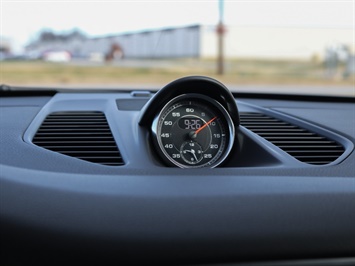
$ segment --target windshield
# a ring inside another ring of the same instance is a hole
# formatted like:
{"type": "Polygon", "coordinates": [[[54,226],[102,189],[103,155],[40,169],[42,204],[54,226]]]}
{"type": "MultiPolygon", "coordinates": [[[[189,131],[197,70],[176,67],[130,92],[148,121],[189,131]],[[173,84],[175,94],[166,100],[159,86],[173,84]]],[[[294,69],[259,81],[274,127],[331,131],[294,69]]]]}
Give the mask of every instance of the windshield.
{"type": "Polygon", "coordinates": [[[203,75],[213,77],[227,85],[231,91],[354,96],[355,64],[354,33],[355,1],[187,1],[11,1],[1,0],[0,60],[1,68],[0,84],[15,86],[40,87],[139,89],[157,89],[180,76],[203,75]]]}

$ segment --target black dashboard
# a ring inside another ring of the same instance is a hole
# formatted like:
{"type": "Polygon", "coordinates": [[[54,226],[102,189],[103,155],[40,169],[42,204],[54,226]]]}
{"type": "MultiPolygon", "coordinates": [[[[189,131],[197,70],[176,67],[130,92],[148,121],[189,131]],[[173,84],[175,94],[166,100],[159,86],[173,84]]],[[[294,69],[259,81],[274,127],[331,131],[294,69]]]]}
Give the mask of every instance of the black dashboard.
{"type": "Polygon", "coordinates": [[[101,261],[110,258],[110,262],[180,264],[261,263],[282,261],[296,265],[316,265],[318,259],[324,260],[322,265],[353,265],[355,253],[355,156],[353,152],[355,139],[355,107],[353,99],[347,98],[286,95],[232,94],[222,85],[203,77],[195,77],[191,80],[170,84],[157,93],[148,91],[74,91],[28,93],[23,91],[3,91],[0,103],[1,117],[0,190],[1,200],[0,217],[2,240],[1,256],[3,261],[18,264],[38,262],[70,263],[72,256],[87,263],[101,261]],[[177,150],[164,153],[164,147],[177,150]],[[172,158],[182,161],[176,164],[172,158]]]}

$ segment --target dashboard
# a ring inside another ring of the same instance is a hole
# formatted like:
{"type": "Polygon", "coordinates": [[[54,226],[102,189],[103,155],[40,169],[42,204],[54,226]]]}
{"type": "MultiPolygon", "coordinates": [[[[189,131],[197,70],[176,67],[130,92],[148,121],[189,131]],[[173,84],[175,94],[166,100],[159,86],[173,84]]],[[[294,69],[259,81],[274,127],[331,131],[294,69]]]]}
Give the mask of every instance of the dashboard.
{"type": "Polygon", "coordinates": [[[167,264],[314,265],[353,265],[355,260],[355,156],[353,151],[355,138],[355,107],[354,98],[240,93],[231,93],[222,83],[207,77],[187,77],[172,82],[158,91],[42,90],[31,92],[15,88],[2,88],[0,106],[1,114],[0,193],[1,255],[2,261],[16,265],[32,263],[72,263],[71,257],[90,264],[94,262],[138,264],[144,263],[167,264]]]}

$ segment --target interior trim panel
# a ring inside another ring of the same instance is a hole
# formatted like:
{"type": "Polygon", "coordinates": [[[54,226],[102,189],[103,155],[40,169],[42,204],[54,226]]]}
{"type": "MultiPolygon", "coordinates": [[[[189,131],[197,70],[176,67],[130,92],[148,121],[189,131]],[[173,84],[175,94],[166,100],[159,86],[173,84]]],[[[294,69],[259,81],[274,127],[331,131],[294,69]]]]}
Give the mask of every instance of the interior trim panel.
{"type": "MultiPolygon", "coordinates": [[[[239,112],[259,112],[306,129],[336,142],[344,148],[344,152],[333,162],[323,165],[312,165],[300,161],[241,124],[237,129],[235,143],[227,159],[217,168],[182,169],[166,165],[153,146],[149,128],[138,123],[142,117],[142,109],[155,93],[112,92],[108,93],[94,92],[72,93],[59,92],[53,96],[29,96],[17,97],[8,95],[0,98],[1,129],[0,134],[0,221],[2,237],[6,243],[1,255],[10,260],[16,254],[22,254],[29,262],[38,260],[48,262],[53,255],[59,257],[58,250],[63,254],[73,254],[84,261],[90,262],[111,256],[116,261],[168,263],[183,264],[212,263],[245,263],[243,265],[337,265],[352,265],[355,254],[355,157],[354,153],[355,133],[355,105],[351,102],[326,102],[313,100],[271,99],[240,97],[235,99],[239,112]],[[43,148],[34,144],[33,139],[47,116],[53,112],[95,111],[104,113],[115,141],[125,164],[118,166],[96,164],[43,148]]],[[[70,258],[62,257],[57,262],[64,263],[70,258]]]]}

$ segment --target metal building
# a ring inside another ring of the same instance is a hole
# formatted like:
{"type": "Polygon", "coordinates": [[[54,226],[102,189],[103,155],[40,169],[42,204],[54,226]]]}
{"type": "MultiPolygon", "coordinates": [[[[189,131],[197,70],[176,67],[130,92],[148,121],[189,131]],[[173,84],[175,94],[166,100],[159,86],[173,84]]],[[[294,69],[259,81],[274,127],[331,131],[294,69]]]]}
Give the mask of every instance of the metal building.
{"type": "Polygon", "coordinates": [[[200,57],[200,34],[201,26],[197,25],[193,26],[177,28],[170,28],[121,34],[109,36],[99,37],[91,39],[87,39],[83,44],[82,49],[83,54],[87,54],[101,52],[106,54],[114,44],[118,44],[122,49],[125,58],[170,58],[193,57],[200,57]]]}
{"type": "MultiPolygon", "coordinates": [[[[144,59],[157,58],[217,58],[217,35],[215,26],[197,25],[169,28],[149,30],[118,34],[85,39],[77,38],[61,41],[31,44],[27,47],[27,51],[35,51],[40,54],[49,49],[66,50],[76,57],[101,59],[108,55],[114,47],[120,47],[125,58],[140,58],[144,59]]],[[[323,57],[326,47],[333,44],[339,44],[352,47],[352,39],[353,33],[351,28],[308,28],[245,26],[227,26],[227,31],[225,35],[225,57],[230,58],[258,58],[281,59],[309,59],[313,56],[323,57]]]]}

